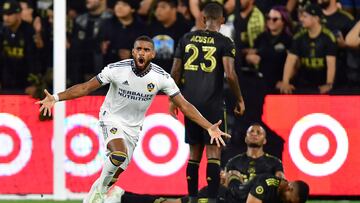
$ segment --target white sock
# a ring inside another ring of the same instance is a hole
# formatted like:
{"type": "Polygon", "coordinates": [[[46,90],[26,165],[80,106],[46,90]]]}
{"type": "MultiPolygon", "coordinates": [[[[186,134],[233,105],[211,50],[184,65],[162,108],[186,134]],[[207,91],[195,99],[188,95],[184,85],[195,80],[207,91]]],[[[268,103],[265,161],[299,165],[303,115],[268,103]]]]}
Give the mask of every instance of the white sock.
{"type": "Polygon", "coordinates": [[[110,158],[107,158],[104,164],[101,174],[99,178],[99,183],[98,188],[99,188],[101,192],[105,193],[107,192],[109,188],[108,186],[112,179],[115,174],[115,173],[119,167],[120,166],[115,166],[110,160],[110,158]]]}

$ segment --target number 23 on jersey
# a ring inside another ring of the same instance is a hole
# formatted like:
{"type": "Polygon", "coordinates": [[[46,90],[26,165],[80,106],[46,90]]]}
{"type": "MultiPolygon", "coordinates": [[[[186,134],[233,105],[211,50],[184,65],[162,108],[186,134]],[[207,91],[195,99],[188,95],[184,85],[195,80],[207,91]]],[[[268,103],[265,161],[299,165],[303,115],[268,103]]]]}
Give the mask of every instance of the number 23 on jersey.
{"type": "MultiPolygon", "coordinates": [[[[210,46],[202,46],[202,50],[201,50],[204,54],[204,58],[206,61],[210,61],[210,65],[208,66],[206,66],[206,64],[202,62],[200,62],[200,68],[205,72],[211,72],[215,69],[216,65],[217,62],[215,56],[214,58],[214,54],[216,51],[216,47],[210,46]]],[[[193,44],[187,44],[185,48],[185,53],[189,53],[191,51],[192,53],[184,65],[184,69],[186,70],[193,71],[197,71],[199,67],[199,65],[195,65],[194,62],[194,61],[198,59],[199,55],[199,48],[197,47],[193,44]]]]}

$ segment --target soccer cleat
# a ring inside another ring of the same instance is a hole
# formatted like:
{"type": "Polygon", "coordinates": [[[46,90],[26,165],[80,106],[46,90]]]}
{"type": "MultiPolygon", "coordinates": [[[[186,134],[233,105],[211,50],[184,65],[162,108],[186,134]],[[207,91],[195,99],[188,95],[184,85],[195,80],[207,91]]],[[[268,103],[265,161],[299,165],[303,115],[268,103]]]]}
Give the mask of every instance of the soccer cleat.
{"type": "Polygon", "coordinates": [[[103,193],[100,191],[99,190],[97,187],[94,192],[90,195],[89,202],[90,203],[104,203],[104,197],[105,197],[104,193],[103,193]]]}
{"type": "Polygon", "coordinates": [[[121,199],[122,195],[126,192],[123,189],[118,186],[114,185],[112,189],[110,189],[110,190],[106,195],[104,203],[121,203],[121,199]]]}
{"type": "Polygon", "coordinates": [[[83,203],[103,203],[104,201],[104,193],[101,192],[98,186],[99,179],[93,183],[93,184],[89,192],[85,198],[84,197],[83,203]]]}

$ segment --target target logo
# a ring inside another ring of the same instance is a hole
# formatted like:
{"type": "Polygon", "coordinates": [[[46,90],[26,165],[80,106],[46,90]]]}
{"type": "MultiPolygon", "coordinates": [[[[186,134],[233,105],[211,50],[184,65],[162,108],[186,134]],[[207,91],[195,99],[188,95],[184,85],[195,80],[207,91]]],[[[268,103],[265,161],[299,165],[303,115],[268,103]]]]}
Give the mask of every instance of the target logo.
{"type": "Polygon", "coordinates": [[[135,149],[133,158],[142,171],[153,176],[167,176],[175,173],[180,170],[182,166],[186,163],[189,154],[189,150],[184,141],[185,132],[183,124],[169,115],[162,113],[155,113],[147,116],[144,121],[143,130],[140,136],[137,149],[135,149]]]}
{"type": "Polygon", "coordinates": [[[15,174],[22,170],[26,166],[30,159],[32,152],[33,146],[31,134],[29,129],[25,123],[19,118],[11,114],[5,113],[0,113],[0,172],[0,176],[10,176],[15,174]]]}
{"type": "Polygon", "coordinates": [[[94,174],[101,170],[103,162],[103,159],[105,152],[103,141],[103,138],[98,137],[101,135],[98,123],[98,119],[92,116],[85,114],[75,114],[66,118],[65,122],[66,132],[66,150],[65,171],[70,174],[74,176],[81,176],[79,177],[89,176],[94,174]]]}
{"type": "Polygon", "coordinates": [[[345,161],[348,155],[349,145],[347,133],[341,124],[335,118],[323,113],[313,113],[305,116],[295,123],[291,131],[289,138],[289,152],[293,161],[298,168],[305,173],[312,176],[326,176],[338,171],[345,161]]]}

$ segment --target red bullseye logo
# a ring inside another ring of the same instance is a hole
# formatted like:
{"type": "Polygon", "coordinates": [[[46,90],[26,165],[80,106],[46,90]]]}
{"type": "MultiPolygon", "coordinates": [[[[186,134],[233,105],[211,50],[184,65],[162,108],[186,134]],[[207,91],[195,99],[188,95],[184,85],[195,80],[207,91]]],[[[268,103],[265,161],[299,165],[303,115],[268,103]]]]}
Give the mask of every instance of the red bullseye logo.
{"type": "Polygon", "coordinates": [[[340,123],[329,115],[321,113],[313,113],[305,116],[295,123],[295,124],[291,131],[289,138],[289,152],[292,159],[295,164],[300,170],[309,175],[316,176],[325,176],[334,173],[342,166],[346,159],[348,152],[348,139],[346,131],[340,123]]]}
{"type": "Polygon", "coordinates": [[[0,176],[8,176],[13,175],[21,171],[27,164],[30,159],[32,152],[32,141],[31,134],[28,127],[26,125],[21,119],[11,114],[5,113],[0,113],[0,176]]]}
{"type": "Polygon", "coordinates": [[[153,176],[167,176],[177,172],[186,162],[189,152],[188,148],[184,141],[184,128],[183,124],[169,115],[167,114],[160,113],[147,116],[144,121],[143,130],[139,138],[139,143],[134,152],[134,160],[143,172],[147,173],[153,176]]]}
{"type": "Polygon", "coordinates": [[[81,176],[81,177],[93,175],[94,174],[101,170],[104,155],[105,151],[103,142],[103,138],[100,138],[100,134],[101,135],[98,123],[98,119],[92,116],[85,114],[75,114],[66,118],[66,150],[65,171],[75,176],[81,176]]]}

